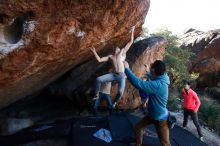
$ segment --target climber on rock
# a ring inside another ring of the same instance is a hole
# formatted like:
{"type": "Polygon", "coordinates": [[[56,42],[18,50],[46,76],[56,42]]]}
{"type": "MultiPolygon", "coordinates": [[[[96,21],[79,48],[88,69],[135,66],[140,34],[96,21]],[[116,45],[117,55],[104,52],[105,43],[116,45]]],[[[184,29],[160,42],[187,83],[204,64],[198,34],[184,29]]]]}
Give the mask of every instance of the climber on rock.
{"type": "Polygon", "coordinates": [[[91,48],[91,50],[94,54],[98,62],[103,62],[112,61],[110,62],[114,65],[113,66],[114,71],[110,73],[100,76],[96,78],[96,82],[95,99],[98,99],[99,94],[101,85],[102,83],[107,82],[117,81],[118,83],[118,91],[116,97],[113,104],[114,109],[115,107],[122,96],[124,92],[125,86],[125,80],[126,76],[124,72],[124,65],[123,61],[125,61],[127,52],[133,43],[135,26],[133,26],[131,30],[131,39],[124,48],[120,49],[119,47],[116,47],[115,52],[113,55],[109,55],[102,57],[99,56],[96,51],[94,47],[91,48]]]}

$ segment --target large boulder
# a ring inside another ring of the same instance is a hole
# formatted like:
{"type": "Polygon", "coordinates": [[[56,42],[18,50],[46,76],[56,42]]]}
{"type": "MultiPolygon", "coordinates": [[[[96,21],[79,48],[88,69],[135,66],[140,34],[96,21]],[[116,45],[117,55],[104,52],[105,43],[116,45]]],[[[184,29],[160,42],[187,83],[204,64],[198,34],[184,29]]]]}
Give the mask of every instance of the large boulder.
{"type": "Polygon", "coordinates": [[[219,29],[206,32],[199,31],[194,29],[190,29],[182,36],[181,37],[182,43],[181,47],[188,48],[193,52],[195,53],[195,55],[192,59],[191,64],[188,69],[192,72],[195,72],[200,74],[200,75],[197,81],[198,81],[198,87],[205,87],[216,86],[220,80],[219,75],[220,77],[220,52],[219,54],[220,48],[220,31],[219,29]]]}
{"type": "Polygon", "coordinates": [[[96,0],[74,0],[70,1],[64,0],[51,0],[47,1],[43,0],[32,1],[14,0],[2,0],[0,3],[0,75],[0,109],[26,96],[34,93],[42,89],[72,68],[77,68],[89,60],[93,56],[89,49],[92,45],[96,47],[98,51],[104,50],[108,51],[117,46],[122,47],[130,40],[129,30],[131,26],[136,25],[135,36],[139,34],[150,4],[150,0],[134,0],[130,1],[114,0],[104,0],[100,1],[96,0]]]}
{"type": "MultiPolygon", "coordinates": [[[[95,59],[90,60],[79,66],[73,69],[62,77],[56,82],[50,86],[50,92],[54,95],[63,97],[67,97],[73,100],[77,104],[81,106],[91,105],[91,100],[93,96],[95,81],[96,77],[108,73],[108,70],[111,69],[111,64],[105,63],[98,63],[95,59]]],[[[132,70],[138,77],[142,77],[146,75],[145,65],[149,65],[158,59],[162,60],[165,49],[168,43],[167,40],[162,37],[149,37],[151,38],[144,39],[133,44],[129,50],[127,54],[127,59],[126,59],[129,63],[132,70]]],[[[135,108],[140,105],[140,100],[138,90],[131,85],[129,81],[126,81],[126,86],[125,91],[121,100],[119,104],[119,108],[127,109],[131,109],[135,108]]],[[[114,99],[116,95],[117,91],[117,83],[114,83],[111,94],[111,98],[114,99]]],[[[104,55],[111,54],[114,52],[104,52],[103,56],[104,55]]]]}

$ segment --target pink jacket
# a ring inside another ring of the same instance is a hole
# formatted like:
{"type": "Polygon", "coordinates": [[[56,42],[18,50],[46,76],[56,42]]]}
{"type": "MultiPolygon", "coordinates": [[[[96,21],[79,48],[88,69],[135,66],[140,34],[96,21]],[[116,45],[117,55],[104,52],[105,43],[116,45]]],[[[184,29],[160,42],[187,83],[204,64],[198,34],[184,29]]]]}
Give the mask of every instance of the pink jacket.
{"type": "Polygon", "coordinates": [[[186,93],[184,89],[183,90],[184,103],[184,107],[185,109],[194,110],[192,111],[197,112],[200,106],[200,104],[201,104],[199,99],[196,93],[197,92],[195,92],[191,89],[188,90],[188,96],[186,93]]]}

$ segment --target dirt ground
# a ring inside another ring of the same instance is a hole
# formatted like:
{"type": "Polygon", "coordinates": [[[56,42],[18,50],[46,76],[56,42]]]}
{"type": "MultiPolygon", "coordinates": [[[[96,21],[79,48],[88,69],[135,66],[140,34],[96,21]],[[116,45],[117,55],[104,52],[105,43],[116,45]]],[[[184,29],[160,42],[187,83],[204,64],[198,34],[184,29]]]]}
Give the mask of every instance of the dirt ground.
{"type": "MultiPolygon", "coordinates": [[[[204,127],[202,127],[202,130],[204,137],[205,144],[206,143],[210,146],[220,146],[220,136],[219,136],[215,133],[211,132],[208,128],[204,127]]],[[[192,133],[197,137],[198,137],[198,135],[195,125],[194,125],[192,120],[190,120],[190,117],[189,119],[190,121],[189,121],[186,129],[192,133]]],[[[171,113],[174,114],[176,116],[177,120],[177,125],[182,126],[183,120],[183,114],[181,113],[171,113]]]]}

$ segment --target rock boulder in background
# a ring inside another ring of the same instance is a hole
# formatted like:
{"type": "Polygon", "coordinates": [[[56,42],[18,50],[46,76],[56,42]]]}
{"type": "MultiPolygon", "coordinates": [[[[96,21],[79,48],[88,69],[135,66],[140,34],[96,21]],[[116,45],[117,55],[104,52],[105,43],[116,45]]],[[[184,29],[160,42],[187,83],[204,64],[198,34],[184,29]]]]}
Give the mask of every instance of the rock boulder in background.
{"type": "Polygon", "coordinates": [[[219,83],[220,79],[220,52],[219,54],[220,48],[220,31],[219,29],[206,32],[198,31],[199,30],[189,29],[182,37],[181,35],[182,45],[181,47],[188,48],[193,52],[195,53],[195,56],[191,62],[189,69],[191,72],[195,72],[200,74],[199,79],[198,77],[197,83],[198,87],[217,87],[219,83]]]}
{"type": "MultiPolygon", "coordinates": [[[[93,93],[95,86],[95,79],[99,76],[108,73],[108,71],[111,67],[111,64],[105,63],[98,63],[93,57],[93,59],[75,68],[65,75],[55,83],[50,86],[50,92],[56,96],[67,97],[73,100],[75,104],[84,105],[91,105],[91,100],[93,97],[93,93]]],[[[149,65],[158,59],[163,59],[163,55],[166,47],[168,43],[167,40],[162,37],[151,37],[137,42],[132,45],[127,54],[127,59],[126,59],[129,63],[132,70],[138,77],[142,77],[146,75],[146,70],[144,64],[149,65]]],[[[138,90],[133,87],[127,80],[126,85],[125,91],[119,105],[119,108],[127,109],[131,109],[135,108],[140,105],[140,100],[138,90]]],[[[113,85],[111,97],[113,99],[115,98],[117,91],[117,83],[114,83],[113,85]]],[[[114,52],[107,52],[103,55],[111,54],[114,52]]]]}

